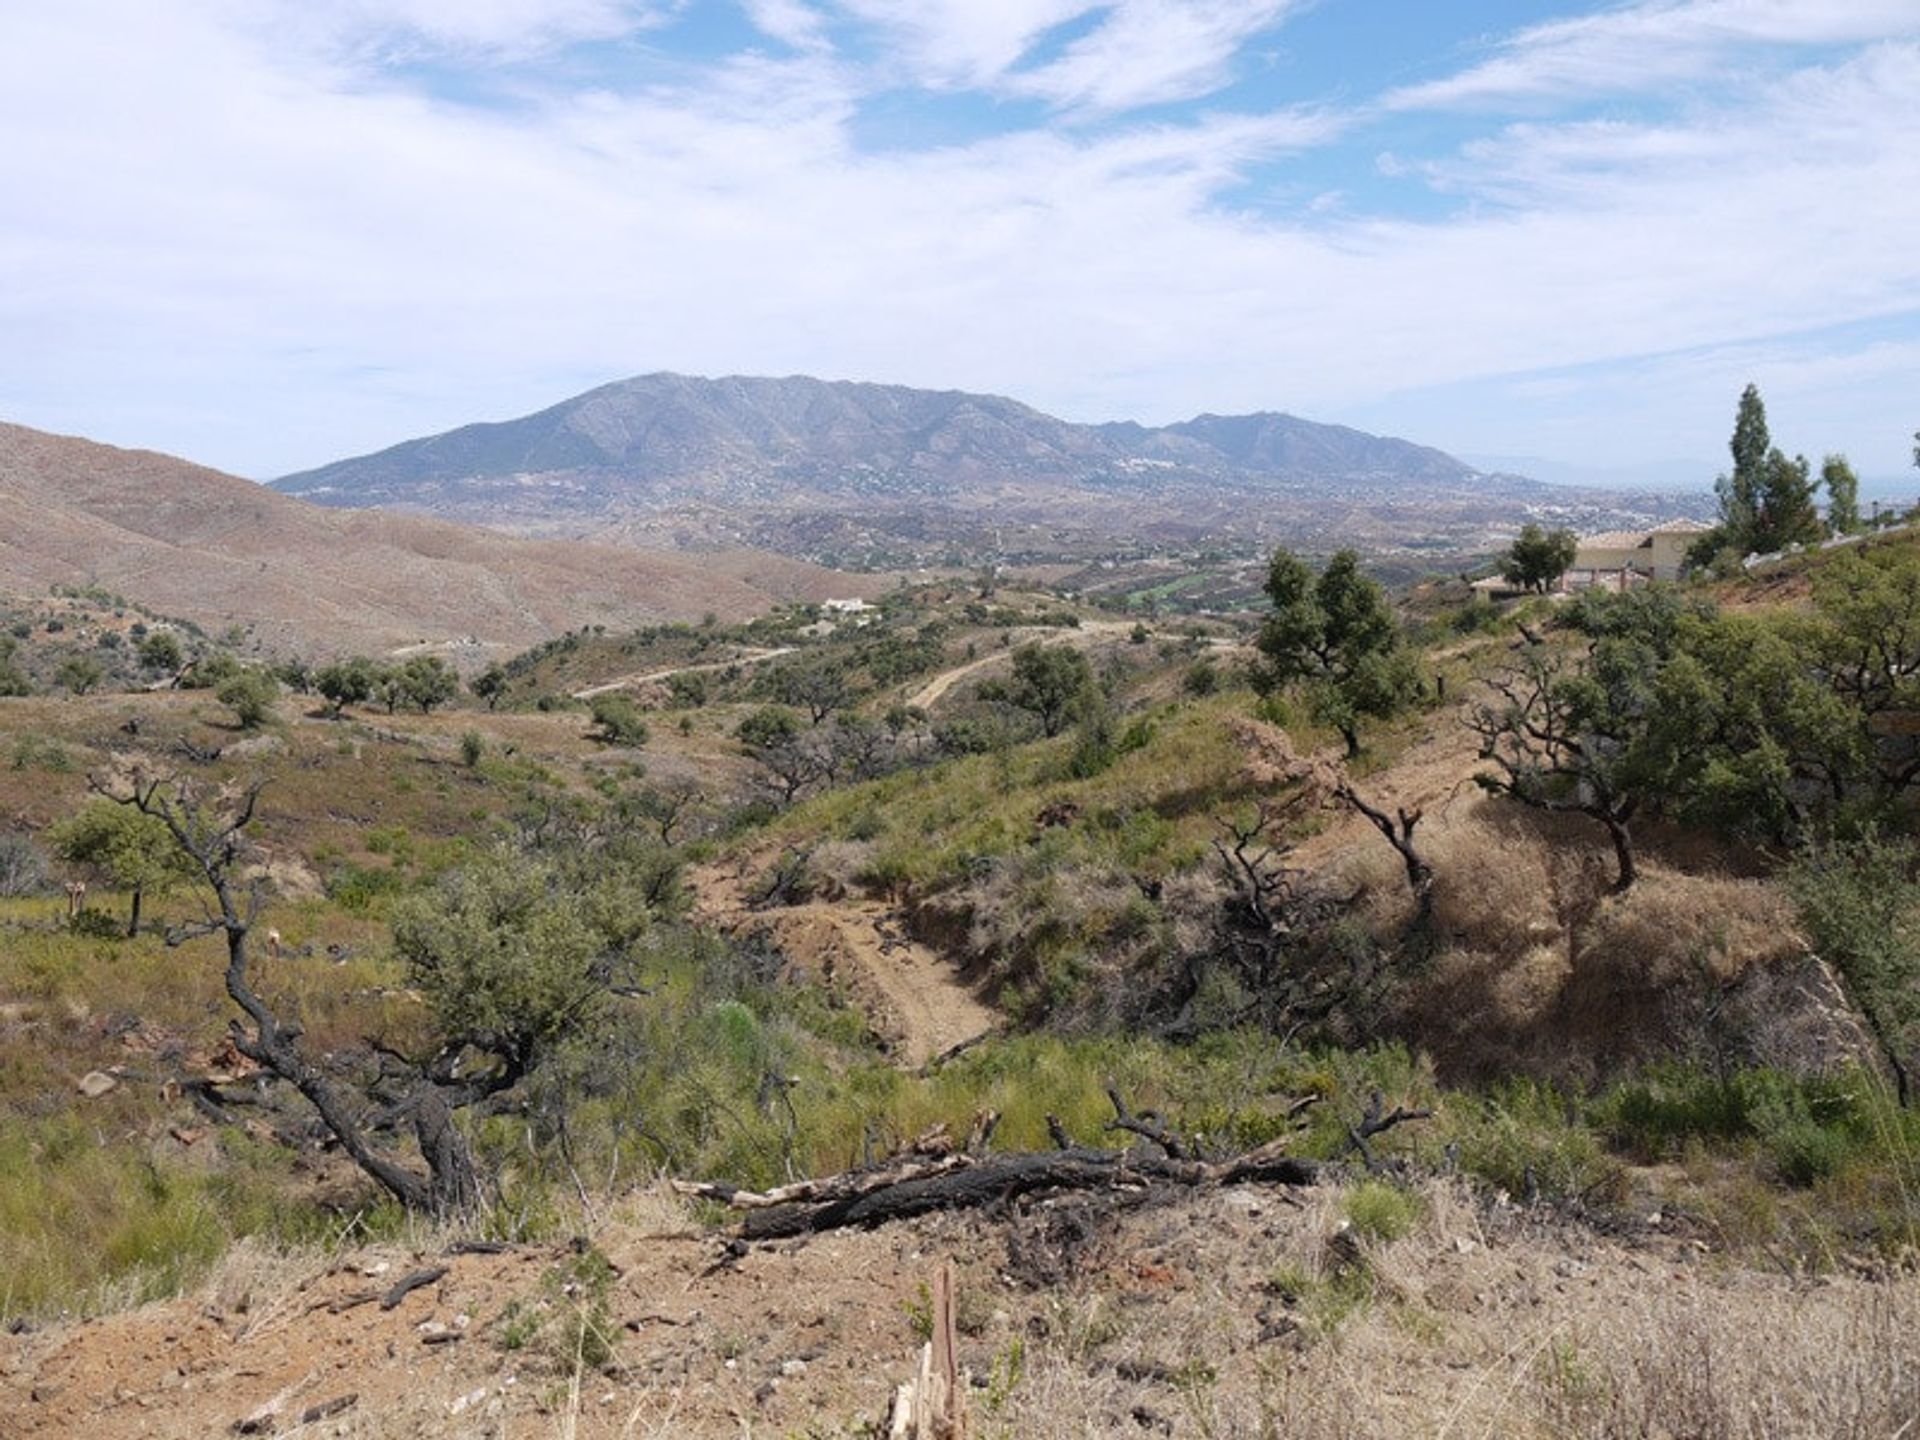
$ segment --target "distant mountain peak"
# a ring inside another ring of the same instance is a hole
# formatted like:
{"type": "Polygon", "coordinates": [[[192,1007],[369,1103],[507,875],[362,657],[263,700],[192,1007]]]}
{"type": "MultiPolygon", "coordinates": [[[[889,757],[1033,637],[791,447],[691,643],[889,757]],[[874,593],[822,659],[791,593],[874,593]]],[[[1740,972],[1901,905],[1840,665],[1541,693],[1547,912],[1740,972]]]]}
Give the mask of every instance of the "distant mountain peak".
{"type": "Polygon", "coordinates": [[[615,381],[519,419],[470,425],[280,479],[275,489],[333,504],[434,505],[427,487],[574,473],[591,474],[596,495],[642,505],[663,488],[721,501],[743,488],[765,500],[770,486],[797,492],[841,489],[848,472],[910,474],[931,489],[961,494],[986,482],[1040,482],[1106,486],[1128,479],[1140,461],[1167,462],[1211,483],[1233,481],[1254,489],[1277,482],[1366,479],[1380,485],[1464,481],[1476,472],[1438,450],[1273,412],[1236,416],[1202,415],[1172,426],[1071,424],[1004,396],[798,376],[705,378],[658,372],[615,381]]]}

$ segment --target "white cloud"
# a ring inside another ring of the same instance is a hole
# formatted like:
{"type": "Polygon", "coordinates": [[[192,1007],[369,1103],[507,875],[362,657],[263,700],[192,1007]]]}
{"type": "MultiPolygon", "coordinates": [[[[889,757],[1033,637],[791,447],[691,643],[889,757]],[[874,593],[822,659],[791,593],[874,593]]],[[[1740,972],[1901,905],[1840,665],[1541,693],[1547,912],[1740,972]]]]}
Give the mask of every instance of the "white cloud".
{"type": "Polygon", "coordinates": [[[763,33],[793,48],[804,51],[821,51],[829,48],[824,15],[802,0],[744,0],[744,7],[751,22],[763,33]]]}
{"type": "Polygon", "coordinates": [[[352,62],[386,63],[432,57],[472,61],[501,60],[522,61],[574,43],[618,38],[656,27],[675,15],[687,0],[317,0],[175,0],[187,13],[213,14],[281,49],[300,44],[318,54],[352,62]]]}
{"type": "Polygon", "coordinates": [[[1059,59],[1006,78],[1009,89],[1043,98],[1060,107],[1120,111],[1212,93],[1230,80],[1235,59],[1247,38],[1275,26],[1296,0],[1132,0],[1118,5],[1100,27],[1073,42],[1059,59]]]}
{"type": "Polygon", "coordinates": [[[899,49],[901,60],[918,81],[938,87],[988,87],[1001,80],[1050,29],[1105,7],[1109,0],[839,0],[844,10],[881,27],[899,49]]]}
{"type": "Polygon", "coordinates": [[[917,81],[938,88],[965,87],[1041,99],[1060,109],[1116,112],[1209,94],[1231,81],[1235,57],[1248,38],[1272,27],[1304,0],[841,0],[846,10],[881,26],[894,38],[917,81]],[[1085,19],[1091,25],[1055,55],[1036,57],[1034,52],[1054,28],[1085,19]]]}
{"type": "MultiPolygon", "coordinates": [[[[1223,209],[1221,196],[1279,154],[1324,143],[1356,119],[1307,111],[1032,130],[921,152],[861,153],[850,136],[869,76],[827,53],[741,57],[632,94],[529,92],[511,113],[453,105],[206,0],[159,8],[132,0],[0,8],[0,354],[0,417],[179,451],[250,473],[278,473],[483,416],[521,413],[599,381],[644,370],[817,374],[1002,391],[1075,418],[1169,419],[1200,410],[1286,408],[1335,420],[1379,412],[1383,396],[1677,351],[1762,346],[1781,334],[1910,314],[1920,285],[1920,48],[1883,44],[1839,65],[1786,76],[1734,107],[1700,107],[1678,121],[1508,127],[1435,167],[1395,139],[1401,168],[1421,165],[1470,203],[1459,217],[1423,222],[1354,218],[1358,190],[1330,214],[1277,216],[1223,209]]],[[[979,6],[929,40],[952,75],[974,65],[1004,89],[1040,35],[1032,8],[979,6]]],[[[1846,428],[1877,404],[1890,431],[1920,423],[1884,367],[1858,372],[1859,390],[1807,383],[1806,446],[1860,449],[1846,428]]],[[[1671,420],[1652,396],[1637,415],[1611,391],[1601,437],[1671,420]]],[[[1138,84],[1082,79],[1058,95],[1150,94],[1138,84]]],[[[1122,23],[1114,9],[1083,39],[1122,23]]]]}
{"type": "Polygon", "coordinates": [[[1911,0],[1650,0],[1644,3],[1535,26],[1500,45],[1494,57],[1457,75],[1401,89],[1384,98],[1387,106],[1401,109],[1486,104],[1532,98],[1565,99],[1581,94],[1647,91],[1707,73],[1741,47],[1853,44],[1920,33],[1920,14],[1911,0]]]}

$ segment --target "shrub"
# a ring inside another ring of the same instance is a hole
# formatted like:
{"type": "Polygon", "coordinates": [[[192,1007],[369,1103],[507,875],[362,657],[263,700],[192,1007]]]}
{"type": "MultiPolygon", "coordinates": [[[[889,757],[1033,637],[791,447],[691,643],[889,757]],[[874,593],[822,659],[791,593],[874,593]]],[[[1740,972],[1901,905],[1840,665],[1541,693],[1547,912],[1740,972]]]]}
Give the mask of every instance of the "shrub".
{"type": "Polygon", "coordinates": [[[1192,664],[1183,676],[1182,685],[1186,693],[1197,698],[1213,695],[1220,687],[1222,679],[1219,667],[1211,657],[1203,656],[1192,664]]]}
{"type": "Polygon", "coordinates": [[[1913,878],[1916,855],[1910,842],[1890,840],[1869,833],[1854,841],[1825,847],[1800,860],[1789,873],[1789,886],[1816,950],[1842,970],[1882,1046],[1899,1071],[1903,1092],[1910,1091],[1911,1075],[1920,1051],[1920,945],[1916,945],[1912,927],[1920,912],[1920,883],[1913,878]]]}
{"type": "Polygon", "coordinates": [[[649,737],[649,731],[638,707],[631,698],[617,693],[608,693],[593,697],[591,704],[591,715],[598,732],[597,737],[613,744],[636,746],[644,745],[649,737]]]}
{"type": "Polygon", "coordinates": [[[240,728],[249,730],[257,728],[273,716],[275,702],[279,693],[279,683],[265,671],[253,669],[239,671],[221,682],[215,691],[218,700],[233,710],[240,728]]]}
{"type": "Polygon", "coordinates": [[[1355,1234],[1364,1240],[1388,1242],[1406,1237],[1424,1214],[1424,1202],[1417,1194],[1385,1181],[1369,1180],[1360,1183],[1348,1192],[1345,1202],[1346,1215],[1355,1234]]]}

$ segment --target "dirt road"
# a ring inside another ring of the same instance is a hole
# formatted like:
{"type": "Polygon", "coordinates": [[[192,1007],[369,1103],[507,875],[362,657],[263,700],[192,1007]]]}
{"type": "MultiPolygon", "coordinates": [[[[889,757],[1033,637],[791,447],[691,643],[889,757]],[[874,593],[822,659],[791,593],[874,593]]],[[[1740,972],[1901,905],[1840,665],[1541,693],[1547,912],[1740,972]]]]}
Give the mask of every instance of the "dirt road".
{"type": "Polygon", "coordinates": [[[674,675],[721,671],[737,665],[759,664],[794,652],[796,647],[786,646],[742,653],[721,661],[679,666],[629,674],[572,692],[572,699],[590,699],[601,694],[637,685],[666,679],[674,675]]]}
{"type": "Polygon", "coordinates": [[[998,663],[1006,663],[1011,647],[1032,642],[1089,647],[1101,640],[1133,631],[1134,622],[1097,621],[1084,624],[1077,628],[1061,629],[1052,627],[1016,629],[1009,632],[1010,650],[998,650],[941,673],[908,698],[905,703],[912,708],[928,709],[942,698],[958,683],[998,663]]]}
{"type": "Polygon", "coordinates": [[[853,898],[755,910],[748,903],[748,888],[772,856],[755,854],[742,861],[699,867],[690,873],[699,918],[737,935],[761,935],[772,941],[792,965],[837,989],[868,1015],[871,1028],[902,1067],[916,1068],[944,1052],[996,1029],[1002,1017],[979,998],[948,959],[907,936],[902,915],[882,903],[853,898]]]}

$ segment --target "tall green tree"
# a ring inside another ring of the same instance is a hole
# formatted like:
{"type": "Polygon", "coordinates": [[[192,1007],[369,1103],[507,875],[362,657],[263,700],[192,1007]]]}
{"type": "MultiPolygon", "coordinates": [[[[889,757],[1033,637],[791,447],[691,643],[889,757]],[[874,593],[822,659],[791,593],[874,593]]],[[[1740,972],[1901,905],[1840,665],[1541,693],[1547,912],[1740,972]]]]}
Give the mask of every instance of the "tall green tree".
{"type": "Polygon", "coordinates": [[[1316,718],[1340,731],[1350,757],[1360,753],[1359,727],[1364,719],[1388,717],[1412,704],[1421,690],[1417,660],[1403,644],[1380,586],[1360,571],[1356,552],[1340,550],[1317,576],[1302,560],[1282,547],[1273,556],[1265,589],[1274,607],[1257,640],[1270,680],[1282,684],[1305,682],[1316,718]]]}
{"type": "Polygon", "coordinates": [[[1773,553],[1793,545],[1813,543],[1824,536],[1824,527],[1814,502],[1815,486],[1808,460],[1803,456],[1787,457],[1777,449],[1770,451],[1763,466],[1758,512],[1749,546],[1750,552],[1773,553]]]}
{"type": "Polygon", "coordinates": [[[1858,534],[1863,528],[1859,508],[1859,479],[1843,454],[1829,454],[1823,460],[1820,483],[1827,496],[1827,524],[1835,535],[1858,534]]]}
{"type": "Polygon", "coordinates": [[[1728,542],[1745,553],[1755,548],[1751,543],[1758,519],[1765,463],[1771,444],[1764,404],[1755,385],[1748,383],[1740,397],[1734,431],[1729,443],[1734,467],[1715,482],[1720,504],[1720,523],[1728,542]]]}
{"type": "Polygon", "coordinates": [[[1730,447],[1733,471],[1718,478],[1721,544],[1739,554],[1770,553],[1821,538],[1825,531],[1813,501],[1815,486],[1809,463],[1803,456],[1790,459],[1771,443],[1764,406],[1756,386],[1747,384],[1740,398],[1730,447]]]}
{"type": "Polygon", "coordinates": [[[1509,584],[1540,593],[1549,591],[1572,564],[1577,553],[1578,543],[1573,531],[1562,528],[1545,531],[1536,523],[1525,524],[1503,561],[1502,576],[1509,584]]]}

